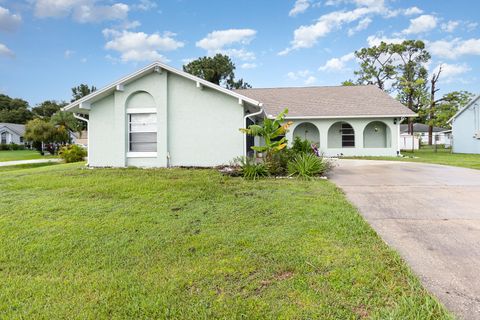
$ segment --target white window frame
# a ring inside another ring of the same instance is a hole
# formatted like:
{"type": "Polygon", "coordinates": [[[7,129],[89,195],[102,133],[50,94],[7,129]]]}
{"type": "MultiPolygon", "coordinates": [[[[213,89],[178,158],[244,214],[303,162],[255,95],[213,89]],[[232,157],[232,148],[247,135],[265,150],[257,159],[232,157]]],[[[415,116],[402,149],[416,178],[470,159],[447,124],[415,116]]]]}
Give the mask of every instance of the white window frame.
{"type": "MultiPolygon", "coordinates": [[[[126,109],[127,117],[127,157],[130,158],[153,158],[157,157],[158,152],[133,152],[129,151],[130,147],[130,115],[133,114],[154,114],[157,116],[157,111],[156,108],[136,108],[132,109],[126,109]]],[[[158,128],[155,132],[156,133],[158,132],[158,128]]],[[[157,117],[157,121],[158,121],[158,117],[157,117]]],[[[157,142],[158,144],[158,140],[157,138],[157,142]]]]}

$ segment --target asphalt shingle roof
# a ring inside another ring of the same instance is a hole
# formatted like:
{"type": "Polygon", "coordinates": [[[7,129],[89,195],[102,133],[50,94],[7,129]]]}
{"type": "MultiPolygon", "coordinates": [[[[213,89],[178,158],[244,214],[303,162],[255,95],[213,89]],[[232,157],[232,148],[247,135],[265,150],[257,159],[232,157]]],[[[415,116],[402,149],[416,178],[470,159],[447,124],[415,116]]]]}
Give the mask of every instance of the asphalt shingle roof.
{"type": "Polygon", "coordinates": [[[343,86],[321,87],[300,87],[278,88],[259,88],[234,90],[235,92],[263,103],[264,110],[270,115],[276,115],[286,108],[289,109],[288,117],[303,117],[374,116],[413,116],[414,113],[389,95],[375,86],[371,85],[364,86],[343,86]]]}
{"type": "Polygon", "coordinates": [[[6,127],[13,131],[14,131],[21,136],[23,136],[25,132],[25,125],[20,124],[6,123],[0,123],[0,128],[2,127],[6,127]]]}

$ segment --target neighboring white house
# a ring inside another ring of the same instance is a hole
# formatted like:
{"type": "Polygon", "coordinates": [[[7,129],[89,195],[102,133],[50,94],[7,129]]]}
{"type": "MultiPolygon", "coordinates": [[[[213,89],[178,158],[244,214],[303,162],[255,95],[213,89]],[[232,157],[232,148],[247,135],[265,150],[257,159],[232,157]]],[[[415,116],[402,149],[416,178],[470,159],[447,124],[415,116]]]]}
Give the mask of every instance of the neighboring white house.
{"type": "Polygon", "coordinates": [[[23,137],[25,132],[25,125],[20,124],[6,123],[0,123],[0,143],[3,144],[14,144],[23,145],[24,141],[23,137]]]}
{"type": "Polygon", "coordinates": [[[463,108],[456,113],[449,121],[452,125],[453,147],[453,153],[473,153],[480,154],[480,96],[478,96],[473,99],[463,108]]]}
{"type": "MultiPolygon", "coordinates": [[[[412,136],[408,132],[408,124],[402,124],[400,127],[400,138],[402,142],[404,141],[409,146],[404,149],[411,149],[411,143],[416,139],[420,140],[414,144],[418,145],[418,143],[423,144],[423,145],[428,144],[428,136],[429,126],[425,124],[419,123],[413,123],[413,141],[412,136]]],[[[432,144],[443,145],[446,147],[451,147],[451,135],[448,129],[443,128],[439,127],[433,127],[432,138],[432,144]]]]}
{"type": "Polygon", "coordinates": [[[153,167],[180,166],[213,166],[227,164],[235,158],[244,155],[258,139],[252,139],[240,133],[239,129],[253,122],[259,123],[266,117],[274,116],[285,108],[289,108],[288,119],[294,122],[287,137],[291,142],[293,137],[298,136],[314,141],[327,156],[348,155],[396,156],[398,151],[399,124],[402,118],[416,115],[411,111],[379,89],[373,86],[291,88],[229,90],[161,63],[156,62],[95,92],[68,105],[63,109],[73,112],[79,118],[88,121],[88,162],[90,166],[106,166],[121,167],[130,166],[153,167]]]}

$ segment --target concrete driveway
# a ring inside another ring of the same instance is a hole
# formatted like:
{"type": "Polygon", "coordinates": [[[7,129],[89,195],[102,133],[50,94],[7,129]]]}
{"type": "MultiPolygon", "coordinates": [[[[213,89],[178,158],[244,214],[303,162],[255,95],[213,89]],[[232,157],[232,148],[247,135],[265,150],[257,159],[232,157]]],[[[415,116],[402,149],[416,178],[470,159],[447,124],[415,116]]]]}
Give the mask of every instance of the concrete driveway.
{"type": "Polygon", "coordinates": [[[457,316],[464,319],[480,319],[480,170],[453,167],[429,164],[386,161],[349,160],[339,160],[330,177],[346,194],[349,199],[357,206],[364,217],[385,241],[399,252],[419,277],[427,289],[435,295],[457,316]]]}

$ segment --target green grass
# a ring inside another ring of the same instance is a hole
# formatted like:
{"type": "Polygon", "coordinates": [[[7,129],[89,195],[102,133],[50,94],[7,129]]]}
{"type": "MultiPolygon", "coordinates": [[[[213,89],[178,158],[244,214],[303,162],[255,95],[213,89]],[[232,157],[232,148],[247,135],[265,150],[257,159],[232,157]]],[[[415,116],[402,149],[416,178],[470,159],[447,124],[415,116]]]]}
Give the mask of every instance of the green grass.
{"type": "Polygon", "coordinates": [[[45,155],[47,156],[42,156],[38,151],[32,150],[16,150],[12,151],[0,151],[0,162],[9,161],[24,160],[39,159],[50,158],[54,158],[57,156],[45,155]]]}
{"type": "Polygon", "coordinates": [[[24,164],[4,166],[0,166],[0,172],[13,171],[29,169],[42,167],[56,165],[60,163],[58,162],[42,162],[40,163],[24,164]]]}
{"type": "Polygon", "coordinates": [[[406,157],[348,157],[355,159],[382,160],[401,161],[418,162],[438,164],[462,167],[476,169],[480,169],[480,154],[465,154],[451,153],[451,150],[439,147],[436,153],[432,147],[425,146],[420,149],[413,152],[409,151],[402,151],[401,154],[406,157]]]}
{"type": "Polygon", "coordinates": [[[0,173],[2,196],[0,203],[0,318],[49,319],[212,319],[314,319],[449,319],[450,315],[422,287],[397,254],[388,248],[332,183],[322,180],[266,179],[253,182],[223,176],[212,170],[162,169],[154,170],[130,169],[85,169],[82,164],[62,164],[53,166],[0,173]]]}

